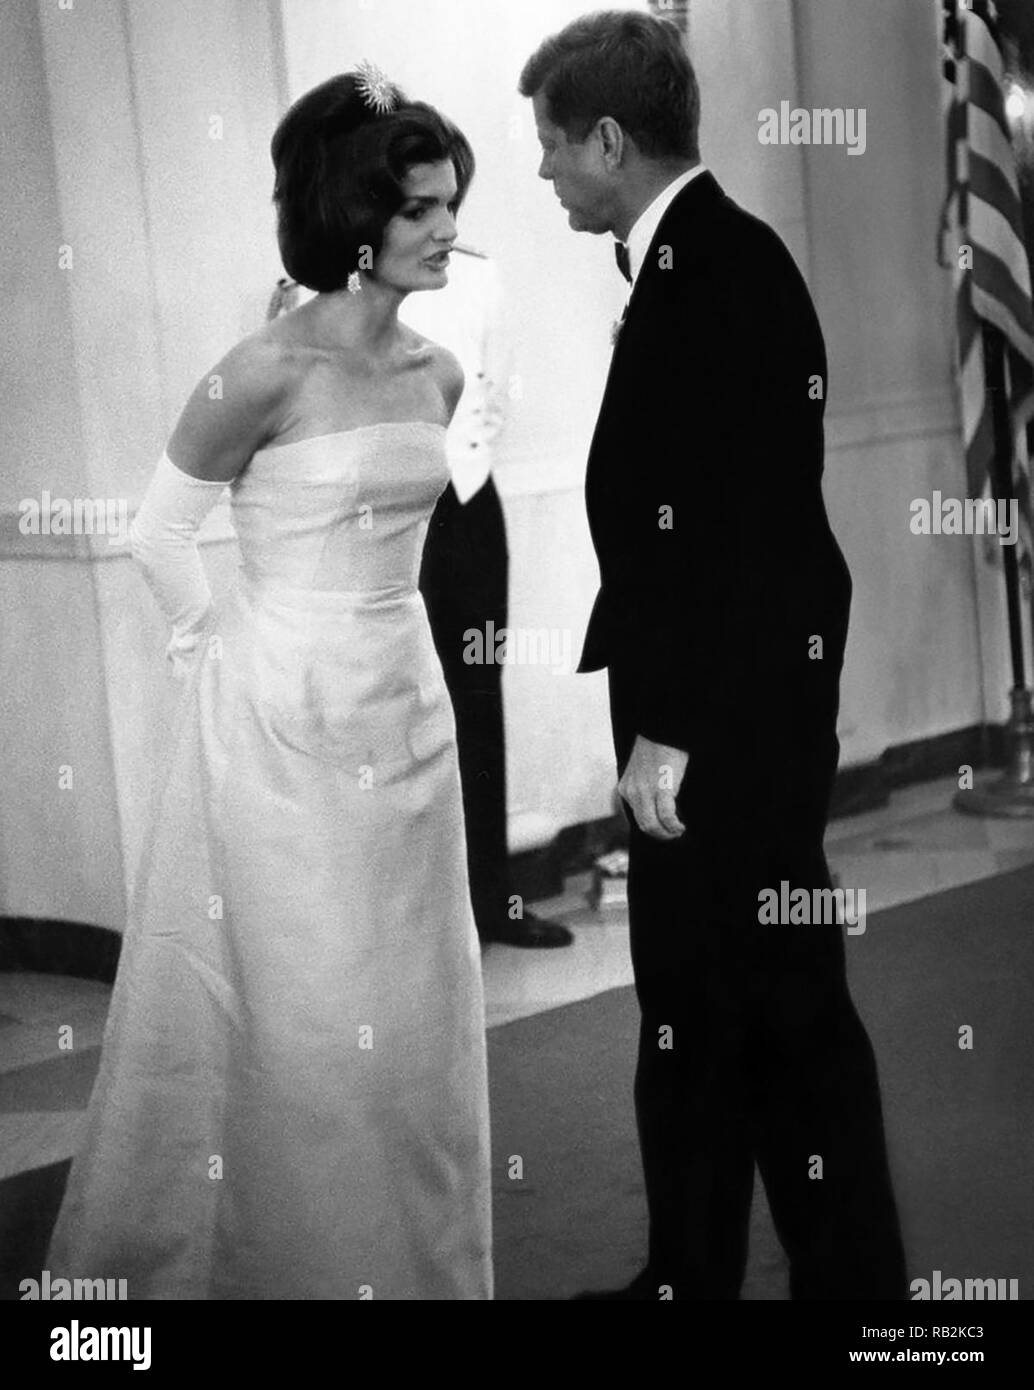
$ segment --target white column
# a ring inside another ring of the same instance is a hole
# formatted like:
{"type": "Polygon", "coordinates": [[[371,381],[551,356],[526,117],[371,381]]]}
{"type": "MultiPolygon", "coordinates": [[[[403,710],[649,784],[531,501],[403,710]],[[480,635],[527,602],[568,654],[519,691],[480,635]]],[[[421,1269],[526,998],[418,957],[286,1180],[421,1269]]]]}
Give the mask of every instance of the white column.
{"type": "MultiPolygon", "coordinates": [[[[270,285],[280,272],[271,204],[272,171],[267,144],[283,106],[282,58],[275,6],[254,0],[40,0],[0,9],[0,59],[9,114],[3,151],[10,325],[2,346],[9,397],[0,424],[5,483],[0,510],[0,561],[7,583],[1,657],[12,677],[5,692],[8,794],[0,815],[4,911],[122,926],[171,697],[161,659],[165,631],[124,545],[100,536],[21,535],[18,501],[39,496],[110,500],[131,514],[190,388],[231,344],[261,323],[270,285]],[[58,790],[58,767],[71,768],[71,787],[58,790]]],[[[205,551],[217,587],[226,581],[235,548],[228,542],[205,551]]]]}

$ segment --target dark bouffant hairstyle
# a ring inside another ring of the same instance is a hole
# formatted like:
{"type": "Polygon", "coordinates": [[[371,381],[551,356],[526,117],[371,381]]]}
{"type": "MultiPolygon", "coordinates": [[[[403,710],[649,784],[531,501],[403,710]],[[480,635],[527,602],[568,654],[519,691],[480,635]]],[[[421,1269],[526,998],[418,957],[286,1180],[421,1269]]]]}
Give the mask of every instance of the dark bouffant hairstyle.
{"type": "Polygon", "coordinates": [[[391,112],[379,113],[369,107],[360,93],[356,74],[350,72],[333,77],[299,98],[283,116],[271,140],[271,154],[275,170],[273,199],[278,215],[278,239],[283,265],[295,281],[318,292],[341,290],[360,259],[361,247],[369,246],[374,259],[381,249],[384,228],[406,200],[401,185],[413,165],[451,160],[456,171],[458,207],[467,192],[475,167],[473,152],[463,133],[427,103],[409,102],[396,87],[397,104],[391,112]]]}
{"type": "Polygon", "coordinates": [[[643,155],[657,159],[697,159],[700,100],[697,79],[678,30],[670,22],[634,11],[601,11],[581,17],[544,41],[523,68],[519,85],[521,96],[530,97],[543,93],[551,121],[563,129],[568,138],[580,143],[601,117],[611,116],[632,139],[643,155]]]}

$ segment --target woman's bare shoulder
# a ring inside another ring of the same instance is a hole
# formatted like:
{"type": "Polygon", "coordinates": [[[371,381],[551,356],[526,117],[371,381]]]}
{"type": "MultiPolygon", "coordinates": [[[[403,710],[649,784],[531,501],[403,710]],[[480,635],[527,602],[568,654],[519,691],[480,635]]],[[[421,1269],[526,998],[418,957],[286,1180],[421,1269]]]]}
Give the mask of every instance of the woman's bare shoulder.
{"type": "Polygon", "coordinates": [[[463,390],[465,378],[463,369],[456,355],[442,344],[427,338],[409,329],[416,347],[427,352],[432,370],[448,409],[450,417],[455,409],[463,390]]]}
{"type": "Polygon", "coordinates": [[[198,381],[179,418],[168,445],[169,455],[182,469],[198,477],[231,479],[245,466],[254,452],[278,434],[304,368],[301,355],[277,336],[267,333],[268,325],[239,341],[198,381]]]}
{"type": "Polygon", "coordinates": [[[313,349],[300,325],[290,321],[294,315],[288,314],[266,323],[243,339],[232,349],[243,370],[261,375],[267,374],[274,378],[280,375],[292,375],[311,361],[313,349]]]}

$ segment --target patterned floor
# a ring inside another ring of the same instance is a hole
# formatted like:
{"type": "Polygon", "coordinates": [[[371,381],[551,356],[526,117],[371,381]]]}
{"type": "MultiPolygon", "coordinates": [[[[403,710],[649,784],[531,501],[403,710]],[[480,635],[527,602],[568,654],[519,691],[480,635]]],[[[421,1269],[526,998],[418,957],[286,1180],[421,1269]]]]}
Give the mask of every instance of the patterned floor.
{"type": "MultiPolygon", "coordinates": [[[[102,984],[64,977],[15,973],[0,975],[0,1180],[67,1158],[76,1150],[82,1114],[92,1086],[110,991],[102,984]]],[[[951,809],[954,778],[896,793],[889,807],[831,825],[826,848],[831,867],[845,887],[866,888],[869,913],[1034,862],[1034,823],[985,820],[960,815],[951,809]]],[[[534,905],[537,913],[563,919],[575,932],[574,946],[560,950],[528,951],[493,945],[483,955],[489,1027],[631,983],[627,944],[627,917],[620,907],[597,912],[586,905],[587,877],[569,880],[563,897],[534,905]]]]}

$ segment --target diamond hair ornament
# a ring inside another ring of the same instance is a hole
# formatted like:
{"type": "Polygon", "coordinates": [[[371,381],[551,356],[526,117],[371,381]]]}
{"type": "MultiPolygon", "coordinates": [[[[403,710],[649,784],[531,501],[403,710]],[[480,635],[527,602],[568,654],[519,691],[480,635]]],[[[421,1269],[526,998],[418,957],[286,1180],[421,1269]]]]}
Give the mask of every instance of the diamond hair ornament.
{"type": "Polygon", "coordinates": [[[379,115],[387,114],[394,110],[398,102],[398,93],[391,81],[383,71],[374,64],[364,59],[356,66],[356,86],[365,105],[379,115]]]}

